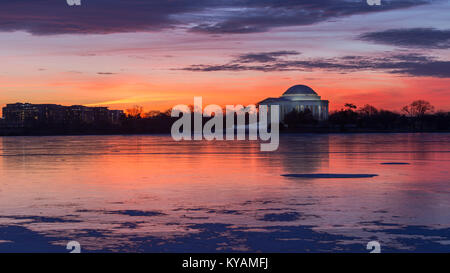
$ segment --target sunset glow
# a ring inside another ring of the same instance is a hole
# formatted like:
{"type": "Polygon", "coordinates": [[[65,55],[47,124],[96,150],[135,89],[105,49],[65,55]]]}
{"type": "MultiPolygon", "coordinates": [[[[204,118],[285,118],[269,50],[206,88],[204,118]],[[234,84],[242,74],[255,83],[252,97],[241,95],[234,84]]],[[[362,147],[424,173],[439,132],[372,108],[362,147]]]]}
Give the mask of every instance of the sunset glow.
{"type": "MultiPolygon", "coordinates": [[[[270,17],[263,29],[241,33],[237,31],[197,31],[202,21],[218,24],[234,19],[228,12],[234,6],[208,5],[191,10],[167,12],[168,21],[156,18],[156,22],[145,22],[145,13],[133,30],[121,25],[126,23],[119,20],[111,25],[110,21],[118,5],[110,4],[103,7],[89,3],[76,9],[68,6],[63,2],[49,5],[47,12],[39,8],[38,3],[43,4],[48,1],[37,1],[22,10],[14,9],[15,2],[3,4],[3,10],[13,9],[16,13],[0,12],[0,21],[12,19],[14,27],[0,27],[0,56],[4,65],[0,66],[0,104],[19,102],[96,105],[119,109],[125,109],[133,105],[142,105],[146,111],[168,109],[179,103],[192,104],[193,96],[203,96],[205,104],[253,104],[267,97],[277,97],[294,84],[308,84],[330,103],[330,109],[340,109],[344,103],[351,102],[359,106],[366,104],[397,111],[415,99],[427,99],[439,110],[449,110],[450,62],[448,48],[441,45],[449,42],[448,33],[444,31],[450,27],[448,12],[450,5],[447,1],[430,1],[425,4],[411,1],[404,7],[389,6],[385,9],[371,10],[366,7],[348,16],[337,15],[307,23],[295,23],[270,26],[270,17]],[[417,31],[421,29],[444,37],[434,43],[418,43],[412,37],[404,43],[395,44],[381,39],[388,30],[417,31]],[[42,29],[49,23],[51,11],[64,13],[69,24],[90,17],[82,32],[68,28],[42,29]],[[291,52],[268,59],[246,59],[250,53],[259,56],[273,52],[291,52]],[[364,61],[352,62],[348,69],[349,56],[364,58],[364,61]],[[383,61],[387,62],[374,66],[365,64],[383,61]],[[26,22],[35,22],[35,28],[30,28],[26,22]],[[397,56],[403,56],[400,64],[397,56]]],[[[139,1],[129,1],[130,13],[139,1]]],[[[174,1],[173,6],[182,5],[181,1],[174,1]]],[[[247,22],[256,28],[258,23],[247,22]]]]}

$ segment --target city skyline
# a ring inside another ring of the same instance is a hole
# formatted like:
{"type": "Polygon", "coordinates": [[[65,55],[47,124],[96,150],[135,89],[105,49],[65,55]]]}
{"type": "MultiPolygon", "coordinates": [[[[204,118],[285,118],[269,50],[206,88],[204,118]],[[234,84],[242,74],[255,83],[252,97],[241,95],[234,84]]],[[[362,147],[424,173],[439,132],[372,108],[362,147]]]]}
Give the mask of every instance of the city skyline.
{"type": "Polygon", "coordinates": [[[330,110],[340,109],[347,101],[360,106],[368,104],[381,108],[398,111],[413,100],[422,99],[429,101],[439,110],[449,111],[450,62],[448,51],[450,40],[450,25],[446,11],[450,6],[447,1],[425,1],[419,0],[383,1],[380,7],[367,5],[365,1],[249,1],[242,3],[234,1],[200,1],[193,4],[188,1],[126,1],[83,1],[81,7],[70,7],[63,1],[56,2],[43,0],[29,3],[23,7],[17,2],[6,2],[0,14],[0,56],[8,65],[0,67],[0,80],[2,87],[0,94],[0,108],[13,102],[50,103],[68,105],[107,106],[113,109],[126,109],[134,105],[141,105],[147,110],[167,110],[180,103],[189,103],[194,96],[202,96],[206,104],[254,104],[264,98],[276,96],[294,84],[306,84],[319,92],[323,98],[330,101],[330,110]],[[124,13],[124,19],[114,16],[119,10],[124,13]]]}
{"type": "Polygon", "coordinates": [[[2,119],[5,123],[3,125],[21,128],[24,127],[32,126],[36,128],[49,125],[54,126],[58,126],[67,123],[101,124],[105,122],[111,124],[118,124],[124,114],[123,110],[112,110],[107,107],[89,107],[78,105],[65,106],[57,104],[42,104],[20,103],[15,103],[9,104],[2,108],[2,119]]]}

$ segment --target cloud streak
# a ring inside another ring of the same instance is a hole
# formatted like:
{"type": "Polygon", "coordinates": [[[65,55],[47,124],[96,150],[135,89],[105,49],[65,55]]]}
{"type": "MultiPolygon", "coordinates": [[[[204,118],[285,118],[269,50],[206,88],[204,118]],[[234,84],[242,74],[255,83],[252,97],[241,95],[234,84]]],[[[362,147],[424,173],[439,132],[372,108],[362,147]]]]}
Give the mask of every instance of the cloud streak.
{"type": "Polygon", "coordinates": [[[67,5],[66,1],[42,0],[9,0],[2,1],[0,13],[0,31],[25,31],[37,35],[66,34],[99,34],[146,31],[156,31],[179,27],[185,28],[189,24],[188,30],[195,32],[220,34],[264,32],[276,27],[309,25],[331,19],[353,15],[401,9],[429,3],[431,0],[399,0],[393,1],[383,0],[383,6],[368,6],[365,0],[240,0],[151,0],[97,0],[83,1],[81,6],[71,7],[67,5]]]}
{"type": "Polygon", "coordinates": [[[263,0],[258,1],[246,1],[246,9],[239,10],[235,10],[226,18],[218,22],[202,23],[192,28],[191,31],[204,33],[221,34],[239,34],[265,32],[276,27],[301,26],[313,24],[331,19],[360,14],[365,14],[407,8],[432,2],[424,0],[408,0],[390,1],[384,0],[382,6],[369,6],[365,0],[291,0],[286,1],[276,0],[271,1],[263,0]]]}
{"type": "Polygon", "coordinates": [[[359,38],[362,40],[383,44],[398,46],[402,47],[421,48],[446,49],[450,48],[450,30],[441,30],[430,28],[412,28],[408,29],[393,29],[382,31],[366,33],[362,34],[359,38]]]}
{"type": "MultiPolygon", "coordinates": [[[[242,57],[248,55],[242,55],[226,64],[218,65],[194,65],[181,69],[186,71],[201,72],[228,71],[232,71],[236,72],[243,71],[260,71],[264,72],[295,71],[309,71],[318,70],[342,72],[343,73],[361,71],[378,71],[411,76],[426,76],[442,78],[450,78],[450,61],[437,60],[436,58],[423,55],[415,54],[393,54],[382,56],[346,56],[338,58],[325,58],[303,59],[291,60],[293,59],[284,59],[280,57],[271,57],[275,59],[262,62],[257,60],[250,63],[245,61],[242,57]]],[[[259,54],[252,53],[251,56],[259,54]]],[[[261,53],[263,57],[266,54],[261,53]]]]}
{"type": "Polygon", "coordinates": [[[281,57],[295,55],[299,55],[300,53],[296,51],[276,51],[272,52],[251,53],[240,55],[239,55],[236,61],[238,62],[247,63],[257,62],[260,63],[266,63],[276,61],[281,57]]]}

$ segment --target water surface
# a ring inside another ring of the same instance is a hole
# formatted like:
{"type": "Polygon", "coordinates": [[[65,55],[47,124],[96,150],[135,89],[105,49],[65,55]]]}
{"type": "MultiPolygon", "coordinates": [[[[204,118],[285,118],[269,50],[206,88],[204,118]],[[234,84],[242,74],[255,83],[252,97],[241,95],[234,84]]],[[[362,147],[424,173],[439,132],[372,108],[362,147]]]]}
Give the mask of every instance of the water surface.
{"type": "Polygon", "coordinates": [[[44,252],[49,251],[66,252],[66,243],[73,240],[80,242],[83,252],[365,252],[368,241],[379,240],[383,252],[450,252],[450,134],[326,134],[282,135],[279,150],[275,152],[259,152],[260,145],[257,141],[175,142],[168,136],[61,136],[39,137],[0,137],[0,252],[44,252]],[[285,174],[299,174],[307,177],[290,177],[285,174]],[[317,174],[332,175],[326,177],[317,174]]]}

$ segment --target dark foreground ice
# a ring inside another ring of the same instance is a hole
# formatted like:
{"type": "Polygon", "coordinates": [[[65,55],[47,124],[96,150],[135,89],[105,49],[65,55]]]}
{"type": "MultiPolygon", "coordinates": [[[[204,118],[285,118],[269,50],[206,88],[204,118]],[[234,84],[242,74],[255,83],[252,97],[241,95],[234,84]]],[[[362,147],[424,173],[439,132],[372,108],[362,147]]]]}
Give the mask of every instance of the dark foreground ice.
{"type": "Polygon", "coordinates": [[[335,174],[319,173],[316,173],[312,174],[282,174],[281,176],[287,177],[298,178],[369,178],[377,176],[377,174],[335,174]]]}

